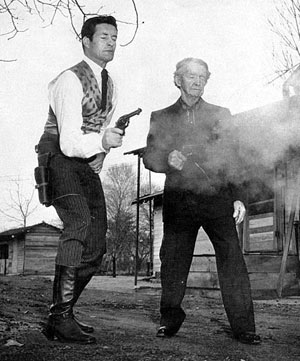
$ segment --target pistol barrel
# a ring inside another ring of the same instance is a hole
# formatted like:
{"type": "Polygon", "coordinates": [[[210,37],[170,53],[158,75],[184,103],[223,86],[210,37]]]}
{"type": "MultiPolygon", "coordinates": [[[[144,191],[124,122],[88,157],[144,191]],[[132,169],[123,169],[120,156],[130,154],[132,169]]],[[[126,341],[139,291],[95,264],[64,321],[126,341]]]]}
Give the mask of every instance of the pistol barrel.
{"type": "Polygon", "coordinates": [[[138,108],[138,109],[130,113],[123,116],[125,118],[129,118],[133,116],[138,115],[141,113],[142,109],[140,108],[138,108]]]}

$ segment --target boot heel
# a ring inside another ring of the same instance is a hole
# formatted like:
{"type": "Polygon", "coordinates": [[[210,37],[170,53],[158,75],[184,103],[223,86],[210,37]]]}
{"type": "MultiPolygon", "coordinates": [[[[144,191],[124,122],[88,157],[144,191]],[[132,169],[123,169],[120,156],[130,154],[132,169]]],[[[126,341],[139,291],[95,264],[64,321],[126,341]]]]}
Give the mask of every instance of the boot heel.
{"type": "Polygon", "coordinates": [[[59,333],[57,332],[55,332],[55,336],[59,342],[66,343],[68,342],[68,339],[67,339],[59,333]]]}
{"type": "Polygon", "coordinates": [[[77,268],[65,266],[56,265],[54,282],[53,287],[53,303],[50,308],[50,314],[48,319],[48,323],[43,332],[44,335],[50,340],[57,339],[61,342],[65,342],[83,344],[91,344],[96,342],[96,338],[88,335],[84,333],[74,320],[73,307],[78,298],[76,292],[76,286],[78,282],[77,272],[77,268]]]}
{"type": "Polygon", "coordinates": [[[55,330],[53,326],[48,324],[43,328],[42,332],[46,337],[49,340],[53,341],[54,339],[55,334],[55,330]]]}

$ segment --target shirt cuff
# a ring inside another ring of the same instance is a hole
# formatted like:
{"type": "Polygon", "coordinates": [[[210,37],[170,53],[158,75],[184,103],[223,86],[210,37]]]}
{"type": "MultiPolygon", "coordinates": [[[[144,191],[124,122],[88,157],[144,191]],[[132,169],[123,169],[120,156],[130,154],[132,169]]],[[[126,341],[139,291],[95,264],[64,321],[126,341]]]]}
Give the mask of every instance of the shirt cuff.
{"type": "Polygon", "coordinates": [[[99,142],[100,146],[99,144],[100,153],[103,152],[105,152],[107,155],[110,151],[110,149],[107,149],[103,147],[103,135],[104,135],[102,131],[99,135],[99,142]]]}

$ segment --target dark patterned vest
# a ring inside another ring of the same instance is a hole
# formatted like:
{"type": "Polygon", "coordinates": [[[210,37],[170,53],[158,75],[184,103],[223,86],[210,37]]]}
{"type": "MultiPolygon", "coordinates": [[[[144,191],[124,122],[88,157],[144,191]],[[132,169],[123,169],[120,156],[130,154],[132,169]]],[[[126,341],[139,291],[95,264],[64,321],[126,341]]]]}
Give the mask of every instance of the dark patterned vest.
{"type": "MultiPolygon", "coordinates": [[[[82,113],[83,123],[81,127],[83,133],[100,132],[101,128],[105,122],[108,114],[112,110],[113,83],[110,77],[108,79],[107,102],[106,111],[101,111],[101,93],[97,81],[93,72],[89,65],[84,60],[69,69],[75,73],[81,82],[83,91],[82,106],[82,113]]],[[[53,134],[58,134],[57,119],[50,105],[49,110],[48,118],[44,128],[45,132],[53,134]]]]}

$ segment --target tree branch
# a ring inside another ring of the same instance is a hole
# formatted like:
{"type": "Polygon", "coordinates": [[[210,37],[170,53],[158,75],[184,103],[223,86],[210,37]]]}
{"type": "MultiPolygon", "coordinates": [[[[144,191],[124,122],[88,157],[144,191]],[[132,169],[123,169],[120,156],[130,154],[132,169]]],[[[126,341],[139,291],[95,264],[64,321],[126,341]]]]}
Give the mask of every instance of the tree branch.
{"type": "Polygon", "coordinates": [[[277,49],[273,48],[273,57],[276,69],[275,72],[278,75],[272,79],[269,84],[280,78],[284,78],[287,74],[295,68],[299,62],[300,52],[300,48],[299,44],[300,38],[300,0],[285,0],[279,6],[275,6],[275,10],[277,15],[277,21],[274,17],[274,20],[268,19],[271,30],[281,41],[277,49]]]}
{"type": "Polygon", "coordinates": [[[133,42],[136,36],[138,30],[139,24],[139,17],[136,5],[134,0],[132,0],[133,5],[135,13],[136,19],[136,26],[133,36],[131,40],[125,44],[121,45],[123,44],[119,45],[123,47],[127,46],[133,42]]]}

